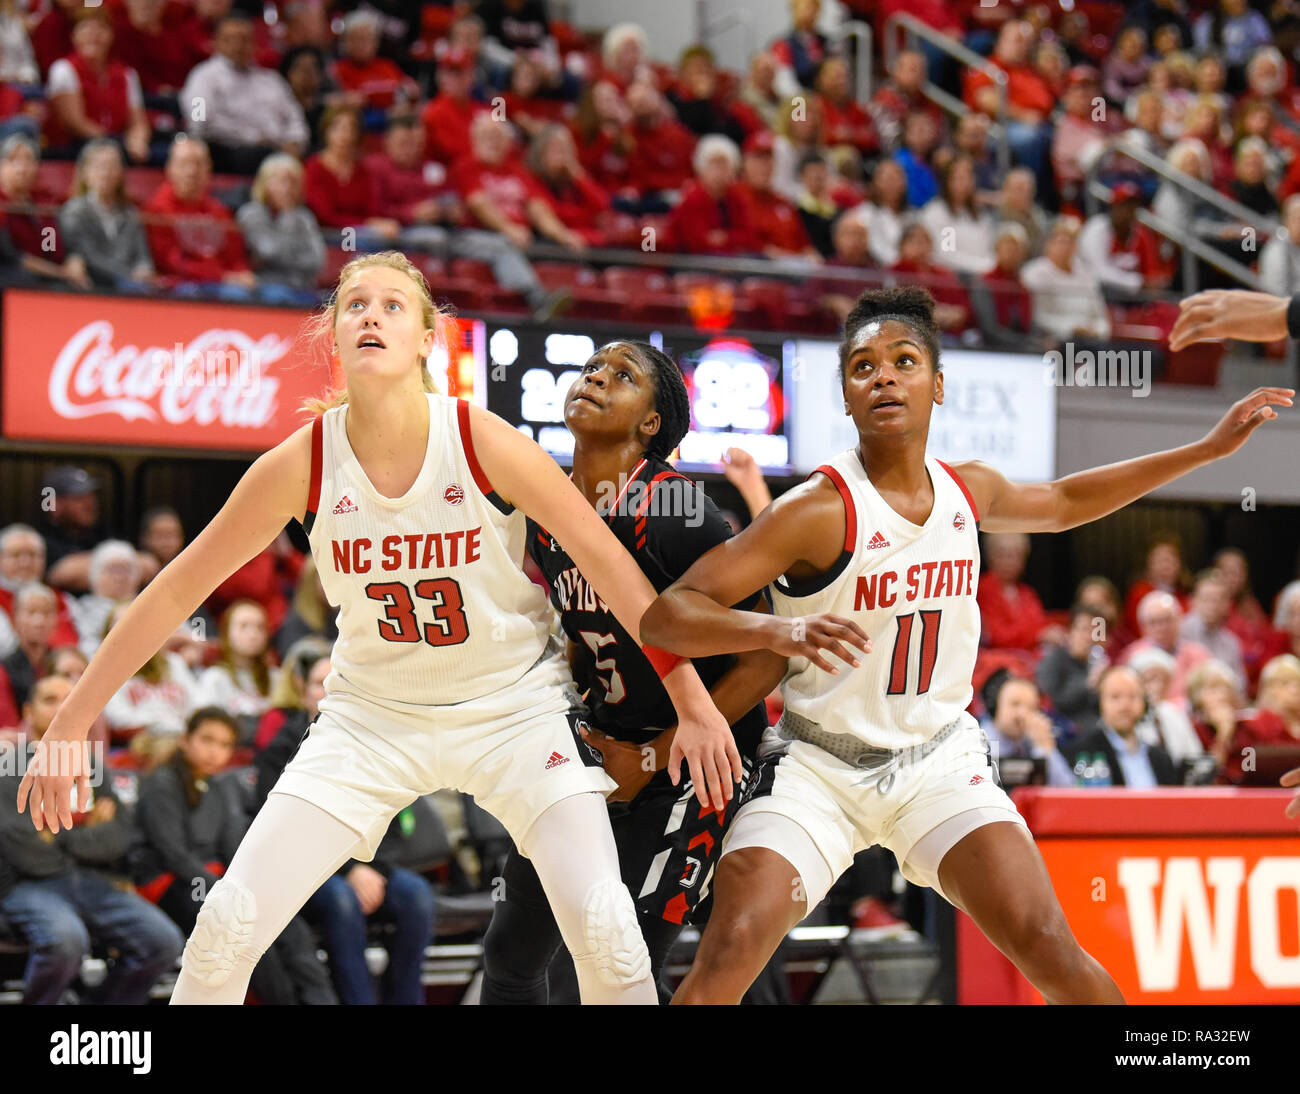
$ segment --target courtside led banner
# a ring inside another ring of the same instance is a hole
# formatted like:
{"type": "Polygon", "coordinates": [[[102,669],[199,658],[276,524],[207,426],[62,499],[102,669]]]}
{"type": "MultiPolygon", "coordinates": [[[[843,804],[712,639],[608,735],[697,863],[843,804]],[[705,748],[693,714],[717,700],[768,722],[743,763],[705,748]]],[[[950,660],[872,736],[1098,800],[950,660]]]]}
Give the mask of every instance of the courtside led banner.
{"type": "MultiPolygon", "coordinates": [[[[305,398],[326,393],[332,379],[328,360],[309,347],[303,326],[309,315],[303,310],[152,299],[139,299],[9,290],[3,298],[3,354],[0,358],[0,428],[6,438],[46,442],[262,452],[285,438],[305,420],[299,408],[305,398]]],[[[472,399],[481,382],[484,358],[482,322],[458,319],[430,363],[440,388],[472,399]]]]}
{"type": "MultiPolygon", "coordinates": [[[[1155,791],[1032,788],[1012,794],[1036,839],[1069,925],[1080,945],[1106,968],[1130,1003],[1296,1003],[1300,1001],[1300,827],[1283,815],[1288,792],[1226,788],[1173,788],[1155,791]]],[[[1041,1002],[1041,998],[964,915],[957,916],[958,998],[963,1003],[1041,1002]]]]}

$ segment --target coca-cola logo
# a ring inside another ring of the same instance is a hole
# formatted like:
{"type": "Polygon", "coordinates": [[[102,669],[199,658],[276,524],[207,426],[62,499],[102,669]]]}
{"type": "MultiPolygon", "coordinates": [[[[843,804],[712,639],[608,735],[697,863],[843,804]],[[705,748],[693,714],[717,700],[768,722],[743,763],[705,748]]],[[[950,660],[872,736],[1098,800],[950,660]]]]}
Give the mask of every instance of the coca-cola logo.
{"type": "Polygon", "coordinates": [[[267,374],[269,369],[288,354],[294,340],[271,333],[257,339],[236,328],[211,328],[196,335],[187,343],[178,342],[169,347],[114,346],[114,325],[105,319],[88,323],[70,337],[58,353],[48,381],[49,406],[65,420],[108,414],[130,421],[140,420],[178,425],[189,423],[251,429],[266,427],[275,417],[280,380],[267,374]]]}

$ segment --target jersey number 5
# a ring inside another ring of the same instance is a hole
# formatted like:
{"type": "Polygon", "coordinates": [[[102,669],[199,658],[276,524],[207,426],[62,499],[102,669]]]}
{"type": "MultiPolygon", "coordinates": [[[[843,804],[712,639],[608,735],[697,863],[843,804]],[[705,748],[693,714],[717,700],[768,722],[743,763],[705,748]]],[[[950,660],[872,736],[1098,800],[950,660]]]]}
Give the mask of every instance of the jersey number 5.
{"type": "Polygon", "coordinates": [[[894,648],[891,657],[887,695],[904,695],[907,690],[911,638],[915,616],[920,615],[921,625],[919,668],[916,695],[925,694],[929,688],[936,659],[941,614],[941,610],[923,610],[916,613],[909,613],[897,616],[898,629],[894,648]]]}
{"type": "Polygon", "coordinates": [[[372,583],[366,586],[366,597],[384,602],[386,619],[378,620],[379,636],[387,641],[405,643],[424,641],[433,646],[457,645],[465,642],[468,636],[468,626],[459,585],[455,579],[445,577],[418,581],[414,587],[415,597],[433,602],[434,623],[426,623],[421,627],[415,617],[411,591],[406,584],[399,582],[372,583]]]}
{"type": "Polygon", "coordinates": [[[609,676],[599,676],[606,693],[605,702],[611,705],[620,703],[626,696],[625,684],[616,666],[616,659],[612,656],[602,659],[600,655],[601,646],[617,644],[614,634],[588,631],[578,632],[594,654],[596,673],[607,671],[609,676]]]}

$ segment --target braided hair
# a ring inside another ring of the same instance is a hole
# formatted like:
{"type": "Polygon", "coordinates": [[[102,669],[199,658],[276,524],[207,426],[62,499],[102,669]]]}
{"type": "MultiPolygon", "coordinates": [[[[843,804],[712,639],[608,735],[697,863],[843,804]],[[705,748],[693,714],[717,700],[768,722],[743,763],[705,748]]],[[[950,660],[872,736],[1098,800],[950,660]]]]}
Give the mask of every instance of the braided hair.
{"type": "Polygon", "coordinates": [[[690,400],[683,376],[676,362],[662,350],[646,342],[634,341],[621,341],[610,344],[626,348],[652,377],[654,395],[653,402],[655,411],[660,415],[661,423],[658,432],[650,438],[645,455],[663,460],[667,459],[680,443],[690,427],[690,400]]]}
{"type": "Polygon", "coordinates": [[[936,372],[941,370],[939,338],[939,330],[934,318],[935,301],[929,291],[920,286],[911,285],[868,290],[861,295],[846,319],[843,336],[839,349],[839,367],[842,385],[846,382],[846,365],[859,331],[869,323],[891,320],[906,324],[917,334],[936,372]]]}

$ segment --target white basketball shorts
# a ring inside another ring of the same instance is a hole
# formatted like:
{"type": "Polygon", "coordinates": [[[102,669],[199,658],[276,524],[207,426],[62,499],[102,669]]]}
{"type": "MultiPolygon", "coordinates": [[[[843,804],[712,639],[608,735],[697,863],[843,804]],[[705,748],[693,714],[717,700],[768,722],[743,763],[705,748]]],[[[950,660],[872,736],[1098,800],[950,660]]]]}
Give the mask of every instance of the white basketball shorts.
{"type": "Polygon", "coordinates": [[[723,845],[723,855],[747,846],[767,847],[785,856],[801,875],[808,911],[812,911],[858,853],[877,843],[894,852],[904,878],[942,893],[937,868],[946,852],[970,831],[997,820],[1025,823],[998,781],[984,733],[973,718],[963,714],[961,725],[926,757],[897,767],[891,779],[849,764],[804,741],[787,741],[771,728],[760,743],[757,770],[723,845]]]}
{"type": "Polygon", "coordinates": [[[522,852],[534,821],[550,806],[567,797],[594,790],[607,795],[618,784],[604,772],[599,751],[582,741],[576,727],[582,712],[564,657],[549,653],[509,688],[457,704],[418,707],[362,694],[334,672],[328,679],[319,714],[271,793],[292,795],[314,803],[359,833],[365,844],[364,861],[372,858],[393,816],[417,797],[448,787],[467,793],[502,823],[522,852]]]}

